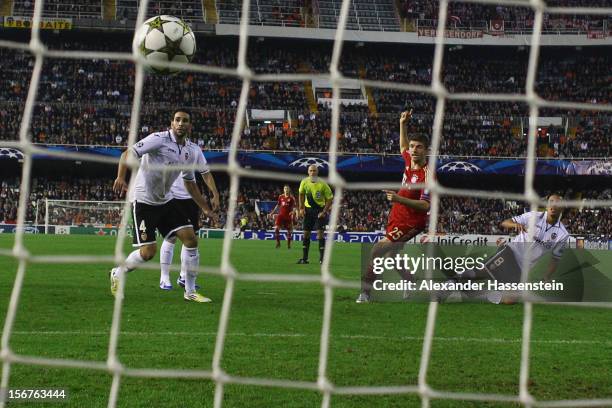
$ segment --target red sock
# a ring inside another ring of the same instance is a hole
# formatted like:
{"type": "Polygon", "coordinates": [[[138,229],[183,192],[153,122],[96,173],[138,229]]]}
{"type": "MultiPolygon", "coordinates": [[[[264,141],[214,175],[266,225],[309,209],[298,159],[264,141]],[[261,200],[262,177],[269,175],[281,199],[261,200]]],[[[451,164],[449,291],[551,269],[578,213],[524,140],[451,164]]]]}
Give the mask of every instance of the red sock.
{"type": "Polygon", "coordinates": [[[280,235],[279,230],[277,227],[275,230],[275,235],[277,244],[280,244],[280,235]]]}

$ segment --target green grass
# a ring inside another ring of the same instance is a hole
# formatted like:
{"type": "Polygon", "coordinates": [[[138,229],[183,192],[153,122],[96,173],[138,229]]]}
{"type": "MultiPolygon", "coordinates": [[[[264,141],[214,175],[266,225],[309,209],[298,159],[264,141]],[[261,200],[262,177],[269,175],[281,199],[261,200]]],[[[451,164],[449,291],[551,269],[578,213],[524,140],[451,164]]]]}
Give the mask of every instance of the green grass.
{"type": "MultiPolygon", "coordinates": [[[[222,365],[230,375],[316,382],[323,309],[323,288],[320,284],[236,281],[222,365]]],[[[12,351],[22,355],[106,362],[114,301],[110,294],[107,274],[111,264],[29,264],[10,343],[12,351]]],[[[201,275],[202,292],[214,300],[212,304],[184,303],[180,290],[165,292],[158,289],[158,271],[138,270],[128,276],[118,353],[121,364],[133,368],[211,369],[225,282],[221,277],[201,275]]],[[[327,376],[334,384],[344,386],[416,385],[428,304],[404,303],[354,304],[355,290],[335,289],[327,376]]],[[[518,395],[523,305],[502,306],[466,304],[440,304],[427,383],[437,390],[518,395]]],[[[538,400],[612,398],[610,371],[612,364],[612,314],[606,309],[535,305],[531,350],[530,391],[538,400]]],[[[70,401],[63,406],[83,407],[106,406],[112,378],[107,372],[81,369],[47,368],[13,363],[10,373],[10,388],[41,388],[64,387],[70,390],[70,401]]],[[[215,384],[207,380],[122,378],[118,405],[122,407],[212,407],[215,384]]],[[[302,248],[274,250],[272,241],[234,241],[230,259],[239,272],[319,274],[319,264],[295,265],[302,248]]],[[[224,405],[234,407],[305,407],[321,405],[321,394],[315,391],[226,384],[224,391],[224,405]]],[[[32,254],[113,254],[114,238],[87,236],[26,236],[25,245],[32,254]]],[[[333,395],[332,406],[420,406],[420,399],[413,395],[367,396],[333,395]]],[[[359,280],[360,246],[353,244],[335,244],[332,268],[335,277],[359,280]]],[[[0,316],[4,319],[18,264],[14,258],[0,256],[0,316]]],[[[217,266],[220,261],[222,240],[202,240],[201,245],[202,265],[217,266]]],[[[514,404],[464,402],[434,399],[432,407],[508,407],[514,404]]],[[[0,235],[0,249],[13,246],[13,235],[0,235]]],[[[612,265],[611,253],[600,252],[603,268],[612,265]]],[[[58,405],[36,403],[37,407],[58,405]]]]}

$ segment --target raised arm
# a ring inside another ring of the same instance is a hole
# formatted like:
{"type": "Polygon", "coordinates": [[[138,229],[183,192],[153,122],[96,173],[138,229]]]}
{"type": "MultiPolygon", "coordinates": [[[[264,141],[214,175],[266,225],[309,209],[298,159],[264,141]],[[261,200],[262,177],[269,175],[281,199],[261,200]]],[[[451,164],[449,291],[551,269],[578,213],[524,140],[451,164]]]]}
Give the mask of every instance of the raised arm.
{"type": "Polygon", "coordinates": [[[412,110],[406,111],[401,113],[400,120],[400,154],[407,150],[409,145],[408,140],[407,129],[407,125],[411,118],[412,114],[412,110]]]}

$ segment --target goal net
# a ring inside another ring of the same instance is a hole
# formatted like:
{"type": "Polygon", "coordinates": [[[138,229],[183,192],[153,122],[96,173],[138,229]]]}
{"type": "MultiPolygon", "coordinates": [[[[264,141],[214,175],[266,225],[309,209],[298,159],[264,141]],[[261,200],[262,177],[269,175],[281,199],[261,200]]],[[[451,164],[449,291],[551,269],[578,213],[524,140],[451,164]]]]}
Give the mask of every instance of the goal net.
{"type": "MultiPolygon", "coordinates": [[[[445,107],[448,101],[512,101],[527,104],[529,108],[528,146],[523,194],[492,193],[475,189],[455,189],[442,186],[432,177],[425,186],[432,194],[429,228],[431,236],[436,232],[441,197],[445,195],[490,198],[508,198],[528,202],[533,212],[543,203],[534,186],[537,127],[537,119],[541,108],[556,108],[612,112],[612,105],[543,100],[537,93],[535,87],[544,13],[567,14],[611,15],[612,8],[550,7],[542,0],[523,1],[511,0],[499,1],[479,0],[473,2],[528,7],[534,12],[533,33],[529,40],[530,51],[525,88],[523,94],[483,93],[450,93],[442,82],[442,65],[445,49],[445,30],[448,18],[449,1],[440,0],[431,83],[428,87],[395,82],[344,77],[339,70],[352,2],[344,0],[339,11],[329,70],[325,75],[303,74],[266,75],[254,73],[246,59],[249,34],[250,1],[244,0],[241,12],[238,63],[234,69],[206,66],[170,64],[196,72],[230,76],[242,80],[241,92],[231,136],[231,146],[227,165],[212,166],[213,170],[227,171],[230,179],[229,200],[221,261],[218,268],[200,268],[200,272],[224,277],[226,282],[210,370],[151,369],[132,369],[123,365],[118,353],[124,283],[120,284],[115,301],[106,362],[42,358],[14,353],[10,345],[26,271],[29,264],[43,262],[59,262],[66,259],[65,255],[37,257],[27,251],[23,230],[17,229],[12,250],[0,250],[0,255],[15,257],[19,263],[3,330],[0,356],[3,363],[1,388],[9,388],[12,365],[21,363],[40,366],[98,370],[110,373],[113,379],[109,394],[108,407],[115,407],[119,404],[121,379],[125,376],[138,377],[207,379],[215,383],[214,407],[223,406],[225,387],[232,384],[297,389],[320,392],[322,408],[330,406],[333,395],[376,395],[409,394],[419,397],[423,407],[429,407],[433,399],[512,403],[527,407],[540,406],[554,407],[611,406],[612,399],[537,401],[530,392],[530,351],[534,304],[525,301],[524,307],[518,395],[487,394],[438,390],[429,385],[428,376],[439,303],[429,303],[417,383],[403,386],[337,386],[330,380],[328,367],[332,310],[335,288],[360,289],[360,282],[336,278],[329,265],[334,253],[334,239],[343,193],[347,190],[379,190],[384,187],[397,188],[399,184],[383,185],[378,182],[347,183],[337,170],[338,141],[335,135],[329,139],[329,173],[327,180],[335,190],[323,263],[319,276],[292,273],[275,275],[238,272],[230,262],[230,252],[233,244],[232,232],[236,215],[239,181],[245,176],[297,182],[302,176],[267,172],[243,168],[238,161],[237,152],[242,133],[250,86],[253,82],[310,81],[324,77],[332,86],[331,136],[339,133],[341,87],[345,82],[373,88],[425,93],[435,99],[429,170],[433,175],[441,141],[445,107]],[[242,280],[265,282],[320,283],[324,290],[323,308],[317,380],[312,382],[238,376],[226,371],[223,360],[236,282],[242,280]]],[[[44,150],[32,143],[29,130],[44,62],[49,58],[113,60],[132,61],[136,63],[134,92],[128,145],[132,146],[136,141],[143,98],[144,61],[135,54],[46,49],[39,33],[43,1],[35,0],[30,44],[0,40],[0,46],[30,51],[35,59],[20,130],[18,141],[0,143],[0,147],[18,148],[25,153],[22,173],[17,223],[25,224],[34,154],[42,153],[60,158],[64,153],[44,150]]],[[[115,220],[119,212],[123,215],[114,255],[73,257],[73,263],[122,263],[125,259],[126,226],[129,214],[126,202],[123,209],[105,207],[93,209],[98,204],[77,204],[60,202],[52,204],[45,217],[47,225],[63,220],[75,222],[79,211],[110,215],[105,220],[115,220]]],[[[578,202],[566,201],[563,206],[599,207],[612,205],[611,201],[586,200],[578,202]]],[[[75,152],[69,157],[84,161],[110,162],[106,158],[75,152]]],[[[144,21],[149,1],[144,0],[139,3],[137,27],[144,21]]],[[[612,308],[611,303],[598,303],[584,306],[612,308]]],[[[133,170],[138,167],[138,162],[129,162],[133,170]]],[[[157,265],[149,264],[144,268],[157,269],[157,265]]]]}
{"type": "MultiPolygon", "coordinates": [[[[44,199],[44,210],[37,205],[36,224],[38,224],[39,217],[44,220],[45,235],[50,233],[50,226],[60,227],[69,226],[119,227],[125,202],[117,201],[97,201],[75,200],[56,200],[44,199]],[[44,213],[40,213],[41,209],[44,213]]],[[[58,233],[57,228],[55,233],[58,233]]]]}

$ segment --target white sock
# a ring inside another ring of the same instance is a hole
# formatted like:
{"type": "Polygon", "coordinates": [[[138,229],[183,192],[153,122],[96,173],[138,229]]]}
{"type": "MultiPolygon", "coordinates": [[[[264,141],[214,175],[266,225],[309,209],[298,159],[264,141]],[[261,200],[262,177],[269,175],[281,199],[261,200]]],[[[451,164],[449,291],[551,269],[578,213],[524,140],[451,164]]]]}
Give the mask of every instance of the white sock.
{"type": "Polygon", "coordinates": [[[161,271],[160,282],[170,283],[170,267],[172,263],[173,258],[173,254],[175,243],[165,240],[164,239],[161,246],[160,255],[160,267],[161,271]]]}
{"type": "Polygon", "coordinates": [[[187,293],[191,293],[195,292],[195,282],[197,274],[197,269],[199,266],[199,253],[197,247],[193,248],[188,248],[183,245],[181,252],[181,262],[182,268],[184,267],[186,271],[185,282],[185,290],[187,293]]]}
{"type": "MultiPolygon", "coordinates": [[[[183,281],[184,280],[186,279],[187,271],[185,264],[182,262],[181,261],[180,277],[183,281]]],[[[185,250],[186,250],[184,245],[182,245],[181,252],[181,258],[182,260],[184,256],[187,256],[185,250]]]]}
{"type": "Polygon", "coordinates": [[[499,291],[487,291],[486,294],[486,300],[491,303],[496,304],[500,304],[502,300],[503,296],[503,293],[499,291]]]}
{"type": "Polygon", "coordinates": [[[115,269],[115,275],[117,276],[121,274],[126,272],[130,272],[135,269],[141,264],[146,262],[140,254],[140,250],[137,249],[130,253],[126,260],[125,266],[120,266],[115,269]]]}

